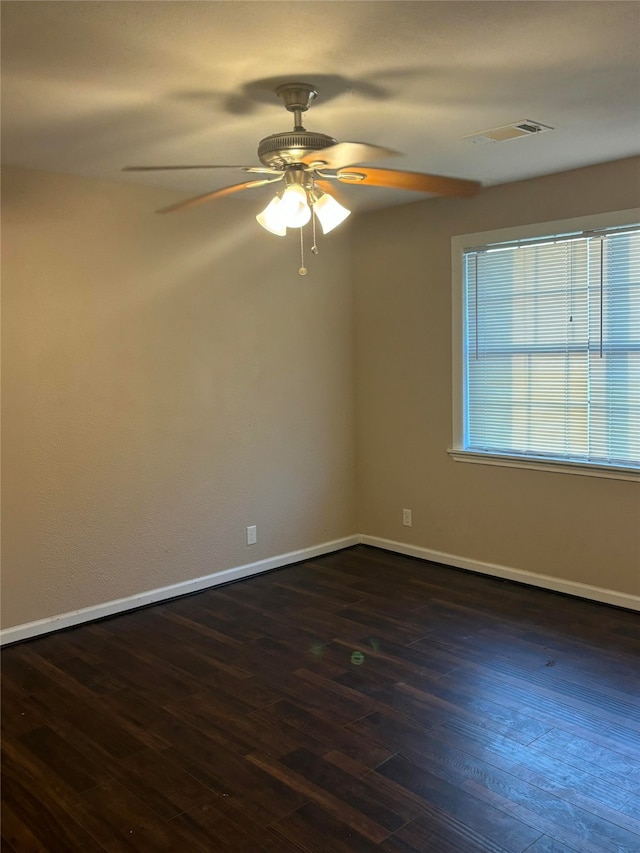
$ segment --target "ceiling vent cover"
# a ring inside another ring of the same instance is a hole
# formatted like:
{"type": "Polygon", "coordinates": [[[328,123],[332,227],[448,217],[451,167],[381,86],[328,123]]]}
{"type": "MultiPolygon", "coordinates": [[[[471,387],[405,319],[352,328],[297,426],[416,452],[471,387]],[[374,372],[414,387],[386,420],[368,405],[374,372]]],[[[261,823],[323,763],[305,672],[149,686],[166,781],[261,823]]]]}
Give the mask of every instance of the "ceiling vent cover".
{"type": "Polygon", "coordinates": [[[506,141],[553,130],[551,127],[529,119],[525,119],[514,123],[473,134],[463,137],[463,138],[473,143],[483,144],[493,142],[501,142],[506,141]]]}

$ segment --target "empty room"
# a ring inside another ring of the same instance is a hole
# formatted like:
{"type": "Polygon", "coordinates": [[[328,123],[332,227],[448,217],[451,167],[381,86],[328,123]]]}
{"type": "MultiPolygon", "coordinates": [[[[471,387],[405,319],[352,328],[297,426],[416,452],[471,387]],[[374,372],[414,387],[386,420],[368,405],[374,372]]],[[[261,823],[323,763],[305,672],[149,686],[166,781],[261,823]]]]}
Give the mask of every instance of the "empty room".
{"type": "Polygon", "coordinates": [[[636,2],[382,2],[2,1],[2,851],[8,853],[156,853],[640,853],[640,4],[636,2]]]}

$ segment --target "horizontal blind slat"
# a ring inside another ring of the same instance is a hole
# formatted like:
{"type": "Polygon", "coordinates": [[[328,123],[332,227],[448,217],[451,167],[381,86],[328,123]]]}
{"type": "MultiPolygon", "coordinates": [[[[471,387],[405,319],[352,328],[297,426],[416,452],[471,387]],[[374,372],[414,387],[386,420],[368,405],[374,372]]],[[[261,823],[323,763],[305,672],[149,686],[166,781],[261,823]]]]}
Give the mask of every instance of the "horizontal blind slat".
{"type": "Polygon", "coordinates": [[[640,228],[615,233],[576,235],[564,241],[552,237],[526,243],[481,248],[465,253],[465,287],[464,396],[466,449],[515,454],[539,454],[559,459],[571,458],[640,467],[640,228]]]}

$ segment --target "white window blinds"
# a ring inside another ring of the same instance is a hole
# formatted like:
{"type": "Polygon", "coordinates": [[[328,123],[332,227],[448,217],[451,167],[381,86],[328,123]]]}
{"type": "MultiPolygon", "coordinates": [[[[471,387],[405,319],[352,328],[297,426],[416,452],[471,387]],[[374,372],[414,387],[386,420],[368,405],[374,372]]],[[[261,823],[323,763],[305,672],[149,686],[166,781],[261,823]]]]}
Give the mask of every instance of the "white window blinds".
{"type": "Polygon", "coordinates": [[[465,294],[464,379],[463,396],[464,422],[463,448],[472,451],[623,467],[640,468],[640,227],[492,245],[464,250],[465,294]]]}

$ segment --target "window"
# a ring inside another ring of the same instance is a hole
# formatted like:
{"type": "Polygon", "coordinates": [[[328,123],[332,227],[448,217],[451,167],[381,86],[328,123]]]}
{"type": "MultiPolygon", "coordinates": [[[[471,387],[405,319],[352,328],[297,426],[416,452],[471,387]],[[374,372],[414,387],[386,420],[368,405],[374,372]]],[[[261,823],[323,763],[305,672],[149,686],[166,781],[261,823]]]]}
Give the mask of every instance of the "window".
{"type": "Polygon", "coordinates": [[[611,215],[598,222],[562,223],[454,239],[454,260],[461,288],[455,305],[456,389],[454,458],[502,464],[573,466],[570,470],[634,478],[640,473],[640,226],[627,222],[611,224],[611,215]]]}

